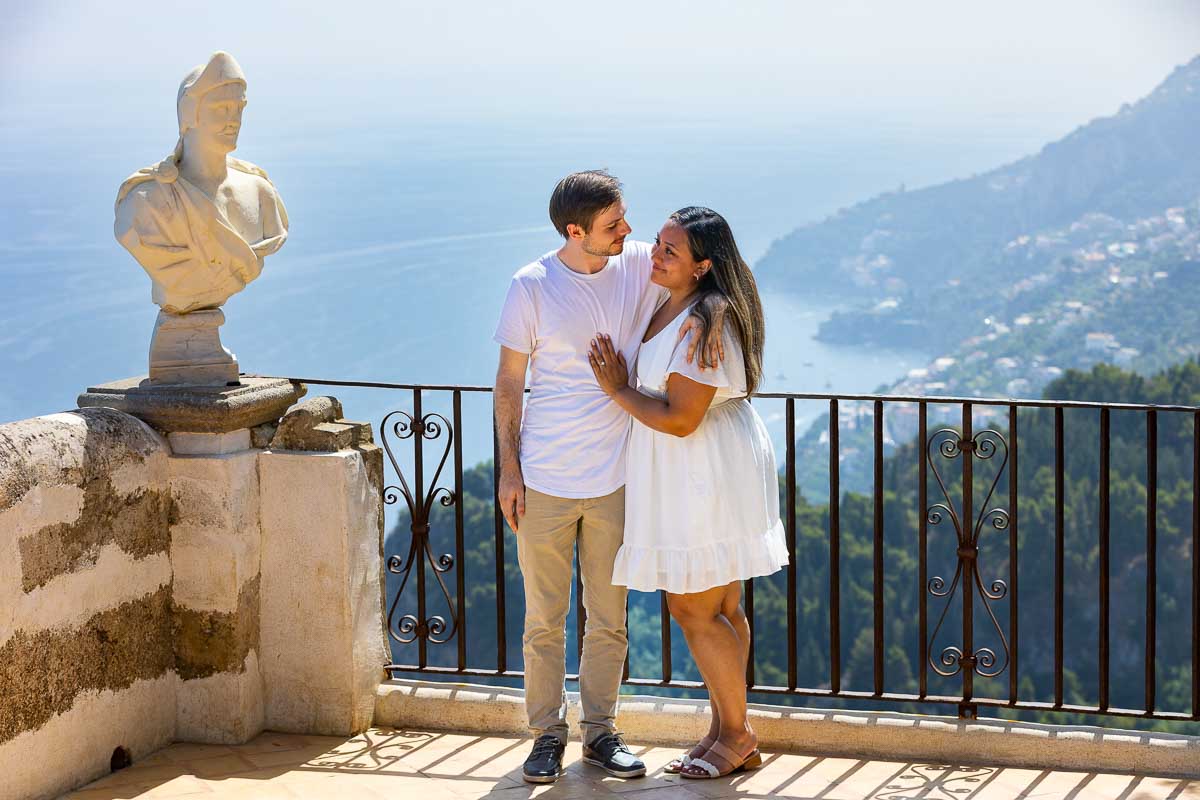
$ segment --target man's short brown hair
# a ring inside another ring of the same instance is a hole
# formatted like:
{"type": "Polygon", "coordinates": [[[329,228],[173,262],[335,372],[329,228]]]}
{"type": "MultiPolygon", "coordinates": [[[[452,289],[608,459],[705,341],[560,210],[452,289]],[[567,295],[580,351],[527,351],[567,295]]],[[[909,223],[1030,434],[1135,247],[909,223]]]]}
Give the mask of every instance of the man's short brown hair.
{"type": "Polygon", "coordinates": [[[577,224],[587,233],[597,215],[622,200],[620,181],[603,169],[572,173],[560,180],[552,194],[549,206],[549,214],[554,227],[564,238],[568,238],[567,224],[577,224]]]}

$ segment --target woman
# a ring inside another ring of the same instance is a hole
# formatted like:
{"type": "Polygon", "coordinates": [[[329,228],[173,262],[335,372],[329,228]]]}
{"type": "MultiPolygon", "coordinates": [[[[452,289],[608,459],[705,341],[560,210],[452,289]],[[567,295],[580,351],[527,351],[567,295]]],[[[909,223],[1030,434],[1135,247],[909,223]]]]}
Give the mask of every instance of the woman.
{"type": "Polygon", "coordinates": [[[642,591],[666,590],[670,613],[682,629],[710,694],[713,717],[708,735],[667,769],[688,778],[714,778],[761,765],[756,737],[747,720],[745,674],[749,648],[749,624],[741,605],[741,580],[771,574],[789,562],[780,516],[774,451],[764,426],[747,399],[761,381],[764,328],[762,308],[752,273],[740,255],[728,223],[710,208],[688,207],[673,214],[660,231],[653,252],[652,280],[671,293],[651,319],[638,356],[636,389],[629,385],[627,364],[607,336],[598,336],[588,357],[601,388],[634,418],[627,454],[626,515],[624,542],[615,560],[613,583],[642,591]],[[709,338],[718,337],[725,353],[720,365],[704,371],[687,361],[688,338],[679,341],[679,329],[694,306],[702,318],[699,353],[708,352],[709,338]],[[723,330],[715,330],[702,299],[717,292],[729,302],[723,330]]]}

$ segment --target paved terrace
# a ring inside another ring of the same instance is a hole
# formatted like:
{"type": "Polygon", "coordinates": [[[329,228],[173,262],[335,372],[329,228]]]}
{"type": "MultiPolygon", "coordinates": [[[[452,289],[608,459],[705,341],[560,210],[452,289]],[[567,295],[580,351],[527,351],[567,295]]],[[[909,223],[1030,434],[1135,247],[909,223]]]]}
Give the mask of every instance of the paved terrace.
{"type": "Polygon", "coordinates": [[[411,800],[627,798],[633,800],[784,797],[818,800],[951,800],[1013,800],[1020,797],[1056,800],[1180,800],[1200,797],[1200,780],[958,764],[870,760],[765,752],[764,767],[751,773],[709,781],[691,781],[661,772],[678,748],[633,746],[651,770],[645,779],[620,781],[582,762],[578,741],[567,749],[568,773],[553,786],[532,786],[522,783],[519,770],[529,745],[526,738],[374,728],[352,739],[267,733],[239,746],[175,744],[66,796],[83,800],[113,800],[131,798],[378,798],[411,800]]]}

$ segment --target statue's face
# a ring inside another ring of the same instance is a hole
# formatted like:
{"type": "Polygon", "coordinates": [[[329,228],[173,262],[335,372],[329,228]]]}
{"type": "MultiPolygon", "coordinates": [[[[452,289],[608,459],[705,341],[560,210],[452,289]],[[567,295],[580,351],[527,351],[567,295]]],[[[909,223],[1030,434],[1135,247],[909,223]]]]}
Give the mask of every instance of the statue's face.
{"type": "Polygon", "coordinates": [[[202,96],[197,111],[197,122],[191,132],[203,146],[217,148],[224,152],[230,152],[236,149],[243,110],[246,104],[244,84],[235,82],[216,87],[202,96]]]}

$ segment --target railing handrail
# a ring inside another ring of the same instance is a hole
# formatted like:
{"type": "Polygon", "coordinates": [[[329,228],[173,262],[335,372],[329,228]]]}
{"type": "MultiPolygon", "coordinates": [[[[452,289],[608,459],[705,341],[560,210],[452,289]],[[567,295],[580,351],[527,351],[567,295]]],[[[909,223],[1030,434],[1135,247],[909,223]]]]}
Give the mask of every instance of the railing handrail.
{"type": "MultiPolygon", "coordinates": [[[[815,393],[795,392],[757,392],[753,398],[827,401],[832,400],[869,402],[920,403],[958,405],[969,403],[975,406],[1018,406],[1023,407],[1103,409],[1138,411],[1160,411],[1194,413],[1200,412],[1200,406],[1165,404],[1146,404],[1091,401],[946,396],[936,395],[927,396],[911,395],[815,393]]],[[[434,391],[493,392],[491,385],[418,384],[258,375],[246,376],[289,380],[290,382],[329,386],[434,391]]]]}

